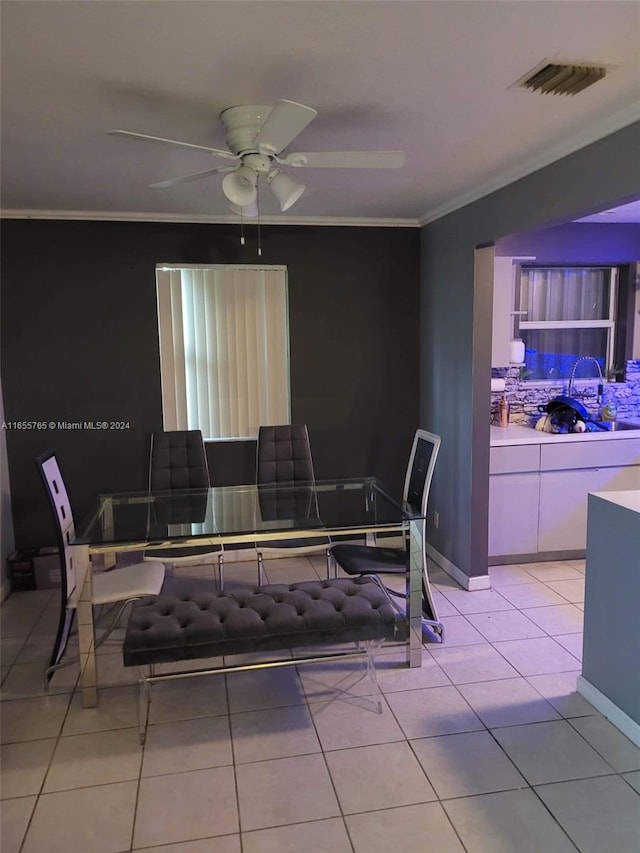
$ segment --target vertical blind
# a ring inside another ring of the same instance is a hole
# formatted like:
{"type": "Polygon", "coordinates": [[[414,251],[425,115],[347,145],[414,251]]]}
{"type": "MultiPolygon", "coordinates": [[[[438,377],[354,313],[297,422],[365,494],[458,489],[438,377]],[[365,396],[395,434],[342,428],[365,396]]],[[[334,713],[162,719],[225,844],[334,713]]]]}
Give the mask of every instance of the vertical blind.
{"type": "Polygon", "coordinates": [[[235,438],[256,436],[259,426],[290,422],[289,351],[286,267],[173,266],[159,265],[156,270],[164,429],[200,429],[205,438],[235,438]]]}

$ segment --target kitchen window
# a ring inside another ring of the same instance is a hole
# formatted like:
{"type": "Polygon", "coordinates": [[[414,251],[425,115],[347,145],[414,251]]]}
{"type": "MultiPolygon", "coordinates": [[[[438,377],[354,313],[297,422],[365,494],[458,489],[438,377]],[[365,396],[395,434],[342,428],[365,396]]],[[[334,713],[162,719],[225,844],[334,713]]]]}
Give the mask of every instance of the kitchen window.
{"type": "MultiPolygon", "coordinates": [[[[523,376],[530,381],[568,380],[573,366],[580,357],[590,356],[597,360],[603,375],[613,369],[616,331],[616,310],[618,291],[618,271],[616,267],[574,266],[528,266],[522,265],[516,277],[514,323],[514,337],[522,339],[525,345],[525,360],[523,376]]],[[[580,368],[580,378],[598,378],[598,372],[594,362],[584,362],[580,368]]]]}
{"type": "Polygon", "coordinates": [[[160,264],[156,271],[163,419],[165,430],[200,429],[205,439],[235,439],[256,437],[259,426],[290,423],[290,403],[287,271],[283,266],[172,265],[160,264]]]}

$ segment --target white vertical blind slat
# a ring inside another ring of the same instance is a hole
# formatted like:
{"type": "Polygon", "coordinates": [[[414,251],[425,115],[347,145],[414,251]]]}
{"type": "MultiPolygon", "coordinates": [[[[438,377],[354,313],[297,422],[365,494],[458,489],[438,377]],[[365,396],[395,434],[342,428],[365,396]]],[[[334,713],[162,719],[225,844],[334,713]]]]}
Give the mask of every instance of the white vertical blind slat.
{"type": "Polygon", "coordinates": [[[206,438],[255,436],[260,425],[286,423],[290,421],[288,335],[286,269],[199,268],[191,267],[157,271],[159,332],[160,339],[164,429],[200,428],[206,438]]]}

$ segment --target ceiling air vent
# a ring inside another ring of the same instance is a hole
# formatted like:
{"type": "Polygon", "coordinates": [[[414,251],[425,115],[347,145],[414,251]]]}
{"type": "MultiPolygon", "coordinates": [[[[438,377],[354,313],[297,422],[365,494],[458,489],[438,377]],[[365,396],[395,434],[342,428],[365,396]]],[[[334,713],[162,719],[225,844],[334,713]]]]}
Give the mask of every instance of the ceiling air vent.
{"type": "Polygon", "coordinates": [[[578,61],[565,62],[553,61],[546,59],[539,64],[510,87],[526,88],[544,94],[553,94],[574,95],[604,78],[607,69],[604,65],[578,61]]]}

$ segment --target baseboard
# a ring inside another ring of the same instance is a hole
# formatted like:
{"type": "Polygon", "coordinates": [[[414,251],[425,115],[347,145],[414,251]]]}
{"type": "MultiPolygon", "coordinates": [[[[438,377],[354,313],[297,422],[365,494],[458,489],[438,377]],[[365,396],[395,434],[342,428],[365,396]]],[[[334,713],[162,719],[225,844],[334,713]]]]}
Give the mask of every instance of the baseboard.
{"type": "Polygon", "coordinates": [[[491,588],[490,575],[470,577],[438,551],[431,545],[427,543],[427,556],[458,583],[464,589],[470,591],[485,590],[491,588]]]}
{"type": "Polygon", "coordinates": [[[637,746],[640,747],[640,724],[635,721],[606,696],[581,675],[577,679],[576,687],[578,692],[617,728],[621,732],[637,746]]]}

